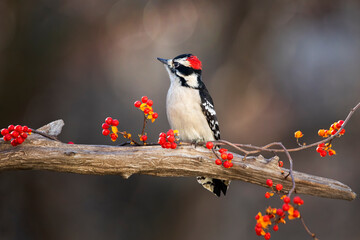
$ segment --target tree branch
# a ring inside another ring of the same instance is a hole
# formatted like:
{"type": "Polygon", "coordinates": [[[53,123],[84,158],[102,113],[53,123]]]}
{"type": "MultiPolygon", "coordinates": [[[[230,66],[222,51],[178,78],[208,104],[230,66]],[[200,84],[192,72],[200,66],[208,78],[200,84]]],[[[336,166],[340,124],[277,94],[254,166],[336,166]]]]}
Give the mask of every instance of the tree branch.
{"type": "MultiPolygon", "coordinates": [[[[212,152],[203,147],[181,146],[175,150],[164,149],[159,146],[112,146],[69,144],[62,143],[34,133],[21,145],[14,147],[0,139],[0,171],[24,169],[41,170],[48,170],[52,171],[102,175],[115,174],[128,178],[134,174],[141,174],[166,177],[176,177],[207,176],[222,179],[241,180],[266,187],[266,179],[270,178],[275,182],[283,184],[285,194],[292,188],[292,177],[284,178],[290,170],[283,168],[279,168],[277,159],[268,160],[260,156],[247,158],[243,161],[243,156],[234,153],[233,166],[230,170],[214,165],[214,158],[212,152]],[[282,169],[286,174],[281,174],[282,169]]],[[[349,200],[354,200],[356,195],[349,187],[338,181],[293,171],[293,175],[296,185],[295,192],[322,197],[349,200]]],[[[60,133],[64,121],[58,120],[36,130],[54,137],[60,133]]]]}

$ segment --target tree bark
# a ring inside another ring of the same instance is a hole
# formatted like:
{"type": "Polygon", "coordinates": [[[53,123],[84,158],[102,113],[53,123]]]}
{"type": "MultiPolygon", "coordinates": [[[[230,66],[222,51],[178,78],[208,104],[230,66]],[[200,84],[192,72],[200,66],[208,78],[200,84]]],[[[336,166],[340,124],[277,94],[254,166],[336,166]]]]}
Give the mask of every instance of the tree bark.
{"type": "MultiPolygon", "coordinates": [[[[271,178],[274,182],[283,184],[285,194],[292,187],[290,176],[285,178],[289,170],[278,166],[278,156],[270,161],[260,156],[243,160],[242,156],[234,153],[233,167],[229,170],[214,164],[214,156],[212,152],[203,147],[181,146],[177,149],[164,149],[159,146],[109,146],[95,145],[67,144],[44,137],[34,132],[23,144],[14,147],[8,142],[0,141],[0,171],[25,169],[38,170],[48,170],[52,171],[102,175],[115,174],[127,178],[134,174],[141,174],[166,177],[184,177],[207,176],[220,179],[239,180],[252,183],[266,187],[266,179],[271,178]],[[280,174],[282,169],[285,174],[280,174]]],[[[294,171],[293,175],[296,183],[295,193],[322,197],[347,200],[354,200],[356,195],[349,187],[338,181],[294,171]]],[[[56,136],[60,133],[64,124],[62,120],[57,120],[37,130],[49,135],[56,136]]]]}

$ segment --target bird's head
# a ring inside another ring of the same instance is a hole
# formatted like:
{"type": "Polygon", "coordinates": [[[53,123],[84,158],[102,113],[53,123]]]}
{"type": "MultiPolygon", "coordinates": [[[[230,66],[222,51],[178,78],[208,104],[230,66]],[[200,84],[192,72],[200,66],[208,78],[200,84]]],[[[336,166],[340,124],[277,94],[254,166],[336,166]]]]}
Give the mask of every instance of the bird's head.
{"type": "Polygon", "coordinates": [[[179,84],[186,87],[194,88],[196,89],[200,87],[201,81],[201,73],[202,65],[200,60],[195,56],[191,54],[182,54],[172,59],[168,59],[158,58],[157,59],[164,64],[169,74],[170,80],[172,83],[179,84]]]}

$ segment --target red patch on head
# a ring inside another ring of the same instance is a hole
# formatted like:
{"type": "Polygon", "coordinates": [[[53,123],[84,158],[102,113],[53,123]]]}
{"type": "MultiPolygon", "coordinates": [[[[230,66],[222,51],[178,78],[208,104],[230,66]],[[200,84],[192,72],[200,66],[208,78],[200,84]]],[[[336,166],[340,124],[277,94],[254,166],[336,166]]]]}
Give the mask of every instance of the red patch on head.
{"type": "Polygon", "coordinates": [[[200,60],[195,56],[191,56],[187,58],[187,60],[190,64],[193,69],[200,70],[202,69],[202,65],[200,60]]]}

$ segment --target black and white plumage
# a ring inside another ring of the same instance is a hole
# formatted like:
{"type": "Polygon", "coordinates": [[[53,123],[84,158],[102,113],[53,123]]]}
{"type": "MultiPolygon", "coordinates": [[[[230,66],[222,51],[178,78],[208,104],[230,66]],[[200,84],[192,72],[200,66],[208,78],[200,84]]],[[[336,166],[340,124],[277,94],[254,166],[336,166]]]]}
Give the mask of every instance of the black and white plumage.
{"type": "MultiPolygon", "coordinates": [[[[200,60],[195,56],[191,54],[183,54],[171,59],[166,59],[158,58],[158,60],[164,64],[170,78],[170,86],[167,94],[166,105],[167,116],[171,128],[179,131],[181,140],[186,141],[212,141],[220,139],[220,133],[219,126],[215,110],[213,101],[205,85],[201,79],[202,68],[200,60]]],[[[206,177],[197,177],[198,182],[205,188],[220,197],[221,191],[225,195],[230,182],[224,180],[214,179],[206,177]]]]}

